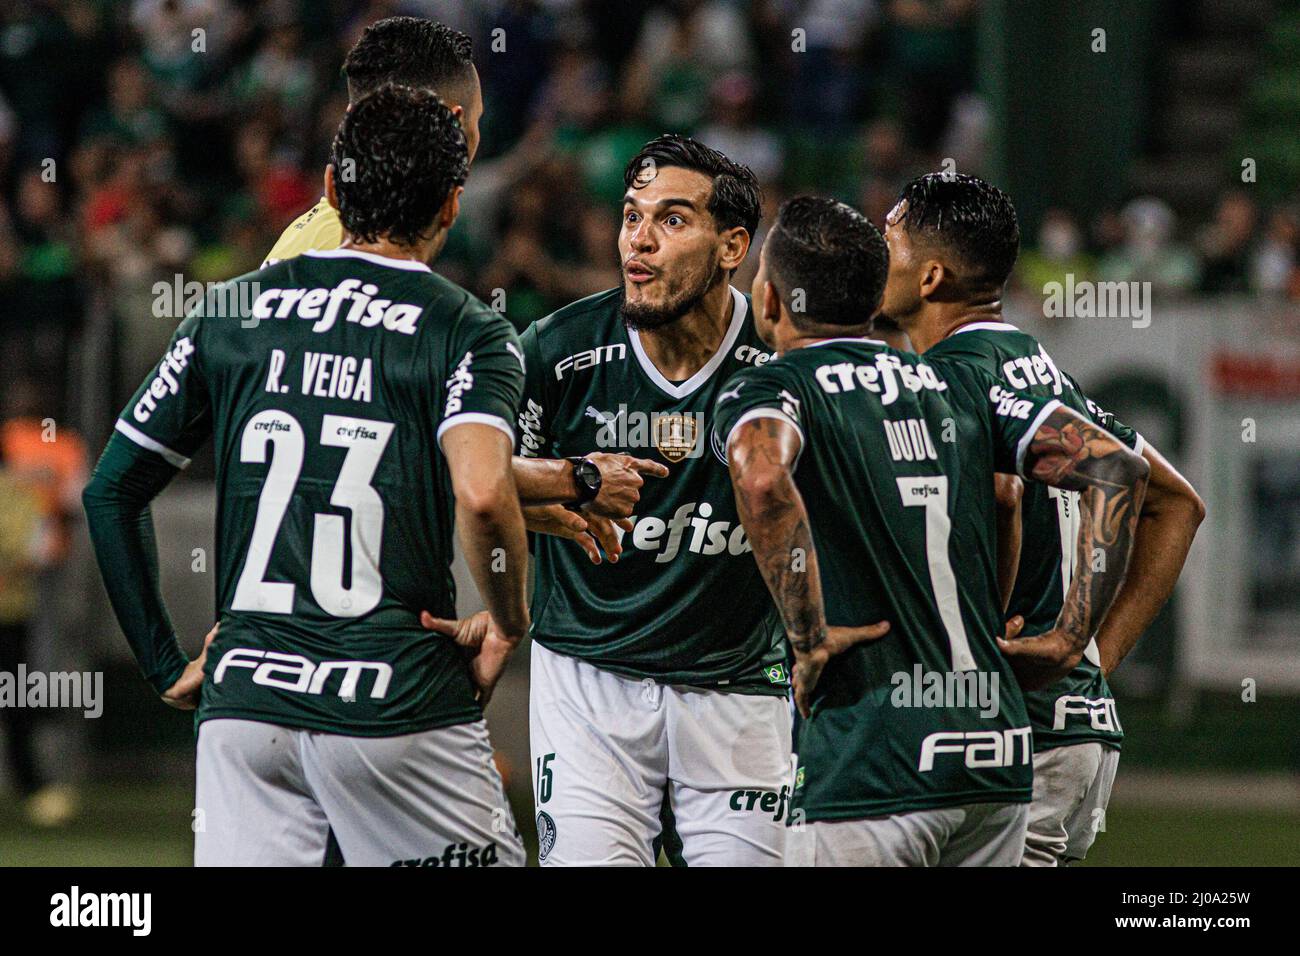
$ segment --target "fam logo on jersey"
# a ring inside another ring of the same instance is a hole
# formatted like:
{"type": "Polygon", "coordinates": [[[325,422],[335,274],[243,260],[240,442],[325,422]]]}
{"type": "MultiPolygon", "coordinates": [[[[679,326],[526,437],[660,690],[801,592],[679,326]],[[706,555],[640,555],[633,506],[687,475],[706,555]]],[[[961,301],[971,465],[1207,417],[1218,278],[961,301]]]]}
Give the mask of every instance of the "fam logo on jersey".
{"type": "Polygon", "coordinates": [[[690,453],[695,449],[702,427],[702,415],[690,413],[658,415],[652,427],[654,443],[662,456],[670,462],[677,463],[689,456],[698,457],[690,453]]]}
{"type": "Polygon", "coordinates": [[[394,671],[389,663],[376,661],[338,660],[315,663],[300,655],[250,648],[232,648],[223,654],[213,673],[213,685],[220,685],[231,668],[252,670],[252,683],[292,692],[319,696],[325,692],[326,685],[332,677],[340,677],[338,696],[347,701],[355,701],[362,676],[368,673],[373,675],[369,698],[382,699],[386,696],[394,671]]]}
{"type": "Polygon", "coordinates": [[[923,739],[918,767],[920,773],[932,772],[937,758],[944,755],[962,756],[965,768],[974,770],[999,768],[1030,764],[1032,757],[1031,728],[1027,726],[1002,730],[934,732],[923,739]]]}
{"type": "Polygon", "coordinates": [[[458,867],[463,868],[492,866],[500,862],[496,843],[492,842],[482,847],[477,847],[465,842],[447,845],[440,855],[419,858],[396,860],[391,863],[391,867],[458,867]]]}
{"type": "Polygon", "coordinates": [[[544,811],[539,811],[536,822],[539,844],[539,859],[545,861],[555,845],[557,834],[556,825],[550,815],[544,811]]]}

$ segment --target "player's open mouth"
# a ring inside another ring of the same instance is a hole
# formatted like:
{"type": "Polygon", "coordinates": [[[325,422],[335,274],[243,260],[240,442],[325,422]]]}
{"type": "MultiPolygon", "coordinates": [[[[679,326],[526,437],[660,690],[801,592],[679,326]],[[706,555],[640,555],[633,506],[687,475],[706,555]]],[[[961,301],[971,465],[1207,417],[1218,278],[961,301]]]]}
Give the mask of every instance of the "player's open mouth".
{"type": "Polygon", "coordinates": [[[639,262],[628,262],[625,266],[625,275],[630,282],[637,283],[643,283],[652,280],[655,276],[654,272],[639,262]]]}

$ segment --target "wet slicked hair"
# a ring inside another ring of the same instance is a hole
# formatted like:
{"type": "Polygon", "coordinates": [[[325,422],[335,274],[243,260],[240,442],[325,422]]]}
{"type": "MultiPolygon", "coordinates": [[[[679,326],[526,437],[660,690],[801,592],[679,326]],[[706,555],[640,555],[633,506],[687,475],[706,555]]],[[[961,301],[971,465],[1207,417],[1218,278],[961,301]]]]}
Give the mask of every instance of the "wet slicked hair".
{"type": "Polygon", "coordinates": [[[407,16],[393,16],[370,24],[345,59],[343,69],[348,82],[350,97],[355,101],[386,84],[397,84],[432,90],[444,95],[468,81],[473,67],[471,37],[433,20],[407,16]]]}
{"type": "Polygon", "coordinates": [[[889,266],[888,248],[881,233],[865,216],[840,201],[801,195],[783,203],[765,241],[764,252],[769,277],[796,326],[807,329],[810,325],[857,326],[868,324],[881,303],[889,266]],[[796,300],[796,289],[803,293],[796,300]]]}
{"type": "Polygon", "coordinates": [[[345,115],[333,143],[331,158],[335,171],[335,185],[340,218],[346,233],[370,243],[382,236],[409,246],[431,236],[434,220],[452,190],[465,182],[469,164],[465,137],[456,118],[436,94],[424,89],[389,84],[359,99],[345,115]]]}
{"type": "Polygon", "coordinates": [[[913,180],[903,188],[898,200],[907,202],[903,223],[909,235],[921,238],[954,255],[967,270],[971,284],[1001,286],[1005,284],[1017,259],[1019,246],[1019,228],[1016,212],[1008,196],[990,183],[970,175],[931,173],[913,180]]]}
{"type": "Polygon", "coordinates": [[[712,187],[706,208],[721,231],[739,226],[744,227],[752,238],[757,228],[761,214],[761,192],[755,175],[747,166],[733,161],[720,152],[689,137],[676,134],[664,134],[646,143],[625,169],[624,186],[631,189],[644,169],[653,164],[655,168],[678,167],[699,172],[711,178],[712,187]]]}

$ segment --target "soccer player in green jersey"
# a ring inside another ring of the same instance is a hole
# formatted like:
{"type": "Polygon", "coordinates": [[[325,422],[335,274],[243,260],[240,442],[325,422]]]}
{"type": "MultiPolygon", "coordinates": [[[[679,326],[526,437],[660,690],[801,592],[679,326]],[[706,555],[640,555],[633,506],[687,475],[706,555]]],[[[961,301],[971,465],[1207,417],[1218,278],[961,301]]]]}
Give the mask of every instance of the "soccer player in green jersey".
{"type": "MultiPolygon", "coordinates": [[[[1055,399],[1101,425],[1145,458],[1151,470],[1128,576],[1104,622],[1075,668],[1061,681],[1025,696],[1034,735],[1035,782],[1024,865],[1053,865],[1083,858],[1101,827],[1124,736],[1107,677],[1131,649],[1171,594],[1205,509],[1194,489],[1152,445],[1090,401],[1035,338],[1002,320],[1003,288],[1017,256],[1019,230],[1015,211],[1008,197],[995,187],[971,176],[931,174],[908,183],[886,225],[892,266],[883,309],[907,331],[916,349],[930,362],[942,358],[966,362],[996,376],[1004,388],[1019,395],[1055,399]]],[[[1024,620],[1025,635],[1049,630],[1059,615],[1073,576],[1082,564],[1096,561],[1091,552],[1076,552],[1074,544],[1081,517],[1078,493],[1031,483],[1023,494],[1020,562],[1007,612],[1024,620]]]]}
{"type": "Polygon", "coordinates": [[[196,864],[321,865],[330,828],[350,865],[522,865],[523,850],[495,768],[482,710],[512,650],[527,630],[525,533],[510,461],[524,376],[518,340],[505,318],[428,269],[456,216],[469,158],[464,134],[449,109],[432,93],[390,85],[360,99],[339,126],[325,188],[347,234],[339,250],[312,251],[220,286],[181,324],[157,369],[125,407],[84,496],[91,535],[112,605],[147,679],[169,705],[197,711],[196,864]],[[148,504],[211,436],[217,459],[217,624],[195,662],[182,654],[160,595],[148,504]],[[451,569],[453,525],[496,626],[483,642],[468,647],[421,628],[421,608],[447,618],[455,612],[451,569]]]}
{"type": "Polygon", "coordinates": [[[800,197],[784,204],[762,249],[753,294],[758,330],[781,357],[737,374],[718,397],[715,426],[725,441],[741,519],[795,651],[794,688],[801,715],[790,851],[791,862],[824,865],[1015,865],[1022,856],[1032,773],[1029,724],[1012,666],[1026,682],[1054,680],[1077,662],[1123,579],[1145,483],[1147,464],[1108,434],[1055,399],[1014,396],[991,375],[965,363],[927,360],[869,337],[889,266],[881,234],[860,213],[831,200],[800,197]],[[1081,553],[1100,552],[1108,572],[1080,569],[1055,628],[1033,639],[1004,642],[994,560],[994,472],[1003,470],[1079,492],[1081,553]],[[853,643],[829,626],[885,619],[890,633],[871,643],[853,643]]]}
{"type": "Polygon", "coordinates": [[[536,538],[530,722],[542,864],[652,864],[664,805],[675,819],[670,831],[686,864],[779,865],[783,859],[791,742],[784,636],[740,525],[721,449],[710,442],[709,417],[720,387],[736,370],[768,362],[771,353],[755,333],[748,298],[728,281],[745,257],[760,216],[759,190],[751,171],[686,136],[663,136],[647,144],[627,165],[618,249],[623,285],[579,301],[532,325],[522,337],[528,376],[520,419],[520,454],[540,472],[563,473],[563,458],[598,448],[644,458],[662,470],[641,488],[634,516],[624,524],[619,561],[593,564],[570,542],[551,537],[536,538]]]}

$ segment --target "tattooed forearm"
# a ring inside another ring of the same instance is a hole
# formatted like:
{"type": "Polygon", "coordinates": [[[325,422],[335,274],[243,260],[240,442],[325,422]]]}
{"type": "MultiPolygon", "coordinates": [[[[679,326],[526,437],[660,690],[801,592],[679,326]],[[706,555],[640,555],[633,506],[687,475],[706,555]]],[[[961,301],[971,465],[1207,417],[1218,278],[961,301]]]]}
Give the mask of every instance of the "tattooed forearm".
{"type": "Polygon", "coordinates": [[[790,642],[797,652],[808,653],[826,640],[826,627],[816,557],[805,507],[790,472],[787,455],[780,446],[780,429],[790,427],[771,419],[756,419],[742,427],[729,455],[739,514],[762,575],[782,618],[790,642]]]}
{"type": "Polygon", "coordinates": [[[1124,579],[1134,541],[1149,470],[1147,462],[1103,430],[1063,406],[1053,411],[1033,436],[1024,465],[1025,473],[1035,479],[1066,490],[1079,491],[1079,533],[1076,543],[1075,573],[1056,627],[1070,634],[1080,652],[1097,631],[1124,579]]]}

